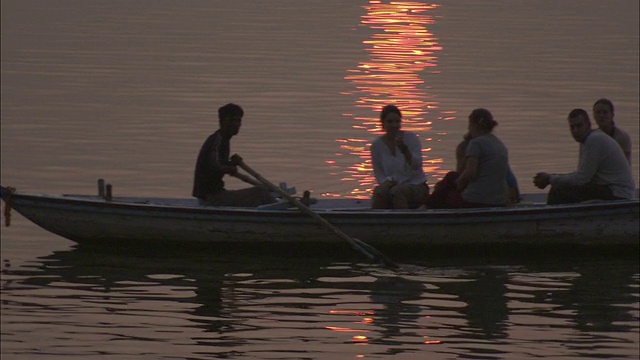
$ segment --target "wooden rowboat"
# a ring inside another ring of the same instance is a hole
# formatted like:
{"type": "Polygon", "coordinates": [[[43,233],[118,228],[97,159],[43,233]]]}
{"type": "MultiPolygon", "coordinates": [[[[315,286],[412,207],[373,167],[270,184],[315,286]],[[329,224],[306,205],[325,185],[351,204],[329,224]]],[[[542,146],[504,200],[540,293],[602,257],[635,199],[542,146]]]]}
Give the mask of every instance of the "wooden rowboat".
{"type": "MultiPolygon", "coordinates": [[[[550,206],[544,204],[544,195],[525,195],[522,205],[505,208],[460,209],[371,210],[368,200],[350,199],[319,199],[308,207],[343,232],[376,246],[485,246],[505,244],[520,245],[630,245],[637,247],[639,243],[639,200],[605,201],[550,206]]],[[[285,202],[256,208],[222,207],[201,206],[193,199],[91,196],[93,195],[53,195],[21,193],[2,186],[1,195],[5,203],[5,218],[8,223],[12,209],[46,230],[81,244],[128,244],[168,242],[180,244],[277,242],[333,242],[340,241],[313,220],[285,202]]]]}

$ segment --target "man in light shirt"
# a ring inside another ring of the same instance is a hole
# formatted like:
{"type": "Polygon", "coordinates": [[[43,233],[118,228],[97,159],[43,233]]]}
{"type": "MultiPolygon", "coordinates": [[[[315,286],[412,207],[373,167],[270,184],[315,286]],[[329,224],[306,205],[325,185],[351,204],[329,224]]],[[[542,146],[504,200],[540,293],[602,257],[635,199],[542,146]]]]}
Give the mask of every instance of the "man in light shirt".
{"type": "Polygon", "coordinates": [[[630,199],[634,196],[635,186],[629,163],[618,143],[612,138],[601,131],[593,131],[591,127],[591,121],[586,111],[582,109],[575,109],[567,116],[572,136],[580,145],[580,154],[578,167],[576,171],[568,174],[552,174],[541,172],[534,177],[534,183],[540,190],[552,185],[547,198],[547,204],[575,203],[595,199],[607,200],[630,199]]]}

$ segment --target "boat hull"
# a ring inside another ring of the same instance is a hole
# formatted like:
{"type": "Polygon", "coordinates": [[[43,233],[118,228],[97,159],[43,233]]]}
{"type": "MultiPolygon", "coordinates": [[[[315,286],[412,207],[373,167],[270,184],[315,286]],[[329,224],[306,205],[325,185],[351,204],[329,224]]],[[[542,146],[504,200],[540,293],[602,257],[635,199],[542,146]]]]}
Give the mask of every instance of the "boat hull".
{"type": "MultiPolygon", "coordinates": [[[[498,244],[539,245],[607,245],[622,244],[638,246],[639,232],[639,209],[638,200],[550,206],[536,205],[500,208],[449,210],[371,210],[365,201],[336,202],[336,206],[330,204],[331,200],[320,200],[313,210],[344,233],[376,246],[462,246],[498,244]]],[[[10,206],[32,222],[49,231],[78,243],[111,244],[166,243],[250,243],[257,242],[286,243],[297,242],[322,243],[339,242],[339,238],[312,219],[295,209],[269,210],[250,208],[210,207],[200,206],[191,199],[167,199],[115,198],[109,201],[99,197],[62,195],[9,194],[3,187],[3,199],[10,197],[10,206]]]]}

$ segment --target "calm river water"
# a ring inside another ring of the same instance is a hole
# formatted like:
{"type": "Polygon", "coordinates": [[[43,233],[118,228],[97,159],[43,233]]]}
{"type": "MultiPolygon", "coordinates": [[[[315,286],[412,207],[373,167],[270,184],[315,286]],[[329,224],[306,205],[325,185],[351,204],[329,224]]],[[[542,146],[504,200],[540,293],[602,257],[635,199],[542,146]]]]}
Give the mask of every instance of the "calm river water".
{"type": "MultiPolygon", "coordinates": [[[[377,110],[393,100],[404,110],[406,128],[418,132],[423,143],[425,166],[432,184],[454,165],[454,148],[466,130],[466,115],[477,106],[490,109],[499,123],[496,133],[508,145],[511,165],[524,192],[539,192],[530,181],[536,171],[569,172],[577,165],[577,145],[569,134],[565,118],[573,107],[589,109],[596,99],[607,96],[616,104],[616,123],[632,135],[634,176],[638,181],[639,106],[639,6],[637,1],[564,0],[560,1],[464,0],[422,1],[291,0],[187,1],[1,0],[1,183],[22,191],[56,193],[95,193],[98,177],[112,184],[116,195],[189,197],[195,159],[202,141],[217,128],[216,108],[231,101],[245,107],[243,127],[231,148],[268,179],[313,192],[313,196],[367,196],[373,185],[366,149],[378,130],[377,110]]],[[[403,267],[397,273],[368,264],[346,247],[328,251],[261,251],[217,249],[205,252],[148,250],[88,249],[46,232],[15,213],[10,227],[2,227],[1,359],[375,359],[393,356],[398,359],[637,359],[640,353],[640,271],[636,253],[625,257],[546,255],[541,258],[471,258],[462,254],[395,258],[403,267]]],[[[244,186],[230,180],[230,187],[244,186]]]]}

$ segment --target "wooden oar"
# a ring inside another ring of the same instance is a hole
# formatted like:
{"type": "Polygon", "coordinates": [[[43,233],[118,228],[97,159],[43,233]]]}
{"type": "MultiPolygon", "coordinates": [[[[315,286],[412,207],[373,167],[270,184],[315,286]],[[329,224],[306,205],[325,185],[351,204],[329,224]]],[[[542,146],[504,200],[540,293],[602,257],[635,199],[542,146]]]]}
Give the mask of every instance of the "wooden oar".
{"type": "Polygon", "coordinates": [[[232,162],[236,164],[272,191],[277,193],[289,201],[304,213],[315,220],[323,226],[331,231],[335,234],[349,243],[353,249],[360,252],[370,259],[390,268],[396,268],[399,266],[392,261],[379,251],[370,245],[356,238],[352,238],[334,226],[322,217],[300,201],[266,179],[254,170],[244,163],[241,157],[236,154],[231,157],[232,162]]]}

